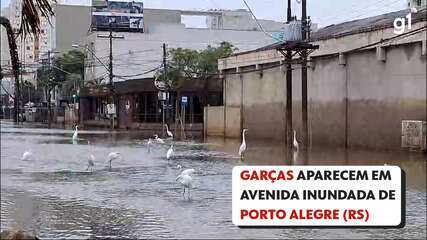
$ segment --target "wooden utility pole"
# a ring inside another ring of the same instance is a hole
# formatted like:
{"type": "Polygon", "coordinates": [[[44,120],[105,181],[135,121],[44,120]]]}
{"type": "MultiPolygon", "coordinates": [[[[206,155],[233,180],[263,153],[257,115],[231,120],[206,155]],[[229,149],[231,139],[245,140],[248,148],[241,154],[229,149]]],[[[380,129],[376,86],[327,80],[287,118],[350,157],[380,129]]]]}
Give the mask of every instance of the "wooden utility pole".
{"type": "Polygon", "coordinates": [[[51,126],[51,88],[50,88],[52,81],[52,75],[51,58],[51,52],[49,49],[47,53],[48,59],[48,67],[49,65],[48,72],[49,70],[48,77],[48,82],[47,87],[48,85],[47,94],[47,100],[48,114],[47,118],[48,122],[48,128],[52,127],[51,126]]]}
{"type": "MultiPolygon", "coordinates": [[[[112,103],[114,107],[115,105],[115,95],[113,79],[113,56],[112,52],[113,48],[112,43],[113,36],[112,31],[112,24],[110,21],[109,26],[109,83],[112,96],[112,103]]],[[[111,114],[111,129],[114,130],[114,114],[111,114]]],[[[117,115],[118,111],[117,107],[115,107],[116,115],[117,115]]]]}
{"type": "MultiPolygon", "coordinates": [[[[165,131],[165,112],[167,108],[165,108],[165,103],[168,108],[169,102],[169,87],[168,90],[166,93],[166,100],[165,98],[162,102],[162,122],[163,136],[166,136],[165,131]]],[[[167,85],[167,60],[166,62],[167,56],[166,43],[163,43],[162,47],[163,51],[163,72],[165,84],[167,85]]],[[[169,123],[169,115],[167,115],[166,118],[167,123],[169,123]]]]}
{"type": "MultiPolygon", "coordinates": [[[[115,93],[113,77],[114,77],[113,72],[113,39],[116,38],[125,38],[122,36],[113,36],[113,32],[112,21],[110,21],[109,26],[109,34],[108,36],[98,35],[98,37],[103,38],[109,38],[109,64],[108,68],[109,72],[109,84],[112,97],[112,103],[115,108],[117,119],[119,119],[119,114],[118,103],[116,107],[116,93],[115,93]]],[[[110,124],[111,124],[111,128],[113,131],[114,127],[114,115],[112,113],[110,124]]]]}
{"type": "MultiPolygon", "coordinates": [[[[303,143],[303,147],[306,153],[309,146],[308,125],[308,97],[307,74],[307,50],[301,50],[302,64],[301,72],[302,84],[302,124],[303,132],[302,130],[303,143]]],[[[309,28],[307,18],[307,11],[306,0],[302,0],[302,13],[301,17],[302,23],[302,41],[307,41],[307,33],[309,32],[309,28]]]]}
{"type": "MultiPolygon", "coordinates": [[[[286,69],[286,136],[287,152],[289,153],[289,157],[292,149],[292,134],[293,130],[292,125],[292,63],[291,65],[292,59],[292,52],[291,50],[287,50],[285,55],[286,69]]],[[[290,23],[292,19],[291,4],[291,0],[288,0],[287,15],[287,23],[290,23]]]]}

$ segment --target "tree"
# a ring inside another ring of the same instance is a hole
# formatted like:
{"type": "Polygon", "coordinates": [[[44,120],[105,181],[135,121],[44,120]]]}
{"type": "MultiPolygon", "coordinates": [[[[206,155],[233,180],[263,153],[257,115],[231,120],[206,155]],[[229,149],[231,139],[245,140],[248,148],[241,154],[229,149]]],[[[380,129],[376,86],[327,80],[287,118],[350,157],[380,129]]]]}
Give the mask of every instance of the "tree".
{"type": "MultiPolygon", "coordinates": [[[[54,15],[52,7],[52,3],[56,3],[56,0],[23,0],[22,3],[21,21],[21,25],[18,32],[20,34],[24,33],[25,38],[28,33],[38,36],[40,33],[40,27],[41,25],[40,16],[45,17],[49,21],[51,16],[54,15]]],[[[15,79],[15,107],[14,122],[18,122],[18,115],[20,90],[18,77],[19,73],[19,60],[18,56],[15,36],[9,20],[1,15],[0,18],[0,25],[6,28],[10,52],[12,63],[13,71],[15,79]]]]}
{"type": "Polygon", "coordinates": [[[156,78],[167,83],[170,89],[179,89],[183,84],[186,81],[194,79],[198,79],[207,80],[217,73],[218,73],[218,59],[230,56],[233,52],[237,50],[231,43],[225,42],[221,42],[218,47],[213,47],[209,45],[205,50],[197,50],[178,48],[172,48],[167,52],[171,59],[167,64],[167,70],[165,73],[164,69],[159,69],[156,74],[156,78]]]}
{"type": "Polygon", "coordinates": [[[73,50],[53,59],[52,63],[46,63],[41,67],[37,70],[37,77],[38,85],[44,88],[45,92],[46,99],[48,106],[48,123],[50,128],[51,104],[51,92],[57,87],[61,89],[62,95],[66,96],[70,99],[71,95],[76,92],[80,85],[81,81],[81,77],[84,73],[84,55],[81,51],[73,50]]]}
{"type": "MultiPolygon", "coordinates": [[[[168,51],[168,55],[170,56],[170,60],[167,64],[167,68],[159,69],[156,73],[156,78],[160,81],[164,82],[168,86],[169,90],[175,90],[177,94],[175,105],[175,112],[180,113],[180,89],[185,82],[196,79],[204,82],[202,105],[205,106],[208,104],[208,84],[209,80],[218,73],[218,59],[230,56],[237,49],[230,43],[222,41],[218,47],[213,47],[208,45],[206,49],[201,50],[197,50],[178,48],[173,48],[168,51]]],[[[175,120],[175,124],[177,124],[178,116],[175,120]]]]}
{"type": "Polygon", "coordinates": [[[54,74],[56,79],[60,79],[58,81],[62,83],[61,94],[69,99],[73,93],[76,94],[81,85],[84,78],[84,61],[85,55],[81,51],[75,50],[71,50],[54,60],[54,74]]]}

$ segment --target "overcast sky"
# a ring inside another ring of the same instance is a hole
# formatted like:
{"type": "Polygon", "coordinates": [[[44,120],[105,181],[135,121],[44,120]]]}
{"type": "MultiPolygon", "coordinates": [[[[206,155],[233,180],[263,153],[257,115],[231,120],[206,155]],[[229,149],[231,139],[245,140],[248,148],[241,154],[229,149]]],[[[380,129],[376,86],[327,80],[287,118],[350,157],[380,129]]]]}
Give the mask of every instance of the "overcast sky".
{"type": "MultiPolygon", "coordinates": [[[[363,18],[388,12],[400,10],[405,8],[407,4],[407,0],[307,0],[308,14],[311,18],[313,22],[318,23],[322,26],[359,18],[363,18]]],[[[144,7],[151,8],[186,9],[197,10],[220,9],[242,9],[246,8],[242,0],[144,0],[144,7]]],[[[257,18],[264,19],[269,19],[279,21],[284,21],[286,12],[286,0],[246,0],[254,12],[257,18]]],[[[91,0],[60,0],[60,3],[82,5],[90,5],[91,0]]],[[[296,0],[292,0],[292,11],[300,16],[301,7],[296,0]]],[[[0,0],[3,8],[12,0],[0,0]]]]}

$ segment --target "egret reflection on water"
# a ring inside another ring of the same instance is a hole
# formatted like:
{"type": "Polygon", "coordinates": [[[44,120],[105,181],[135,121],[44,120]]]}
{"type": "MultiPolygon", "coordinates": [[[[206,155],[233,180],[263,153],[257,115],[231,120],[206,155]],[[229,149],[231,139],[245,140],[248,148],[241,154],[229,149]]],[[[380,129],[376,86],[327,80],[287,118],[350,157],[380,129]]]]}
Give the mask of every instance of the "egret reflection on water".
{"type": "Polygon", "coordinates": [[[147,144],[147,149],[148,153],[151,153],[151,150],[152,140],[153,139],[149,138],[147,144]]]}
{"type": "Polygon", "coordinates": [[[78,125],[76,125],[75,128],[72,138],[73,142],[78,140],[78,125]]]}

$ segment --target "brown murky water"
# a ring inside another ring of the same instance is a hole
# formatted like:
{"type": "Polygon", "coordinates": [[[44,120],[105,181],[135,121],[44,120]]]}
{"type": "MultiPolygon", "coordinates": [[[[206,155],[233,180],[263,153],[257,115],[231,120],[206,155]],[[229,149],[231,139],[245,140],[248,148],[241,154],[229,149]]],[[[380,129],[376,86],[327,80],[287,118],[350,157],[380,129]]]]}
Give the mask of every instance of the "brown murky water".
{"type": "Polygon", "coordinates": [[[271,142],[257,142],[248,140],[248,150],[245,162],[241,162],[236,153],[240,142],[235,140],[213,139],[175,142],[175,157],[168,162],[165,157],[169,144],[153,146],[151,154],[147,152],[144,137],[137,133],[122,133],[112,134],[101,131],[81,131],[80,140],[74,144],[71,140],[72,130],[16,127],[9,123],[2,122],[1,129],[1,229],[17,227],[33,231],[43,238],[214,238],[293,238],[366,239],[371,238],[426,239],[426,154],[398,152],[345,151],[341,149],[313,149],[305,160],[299,155],[287,160],[282,146],[271,142]],[[386,164],[399,165],[407,174],[407,202],[406,225],[403,229],[267,229],[240,229],[231,223],[231,173],[233,166],[245,164],[260,165],[264,164],[333,165],[386,164]],[[191,192],[192,200],[183,200],[182,190],[175,180],[180,171],[177,165],[198,170],[194,177],[195,185],[191,192]],[[111,151],[119,151],[124,158],[114,163],[111,172],[106,166],[106,156],[111,151]],[[91,173],[86,172],[87,158],[90,153],[96,156],[95,171],[91,173]],[[26,149],[32,149],[33,159],[26,161],[19,160],[26,149]]]}

